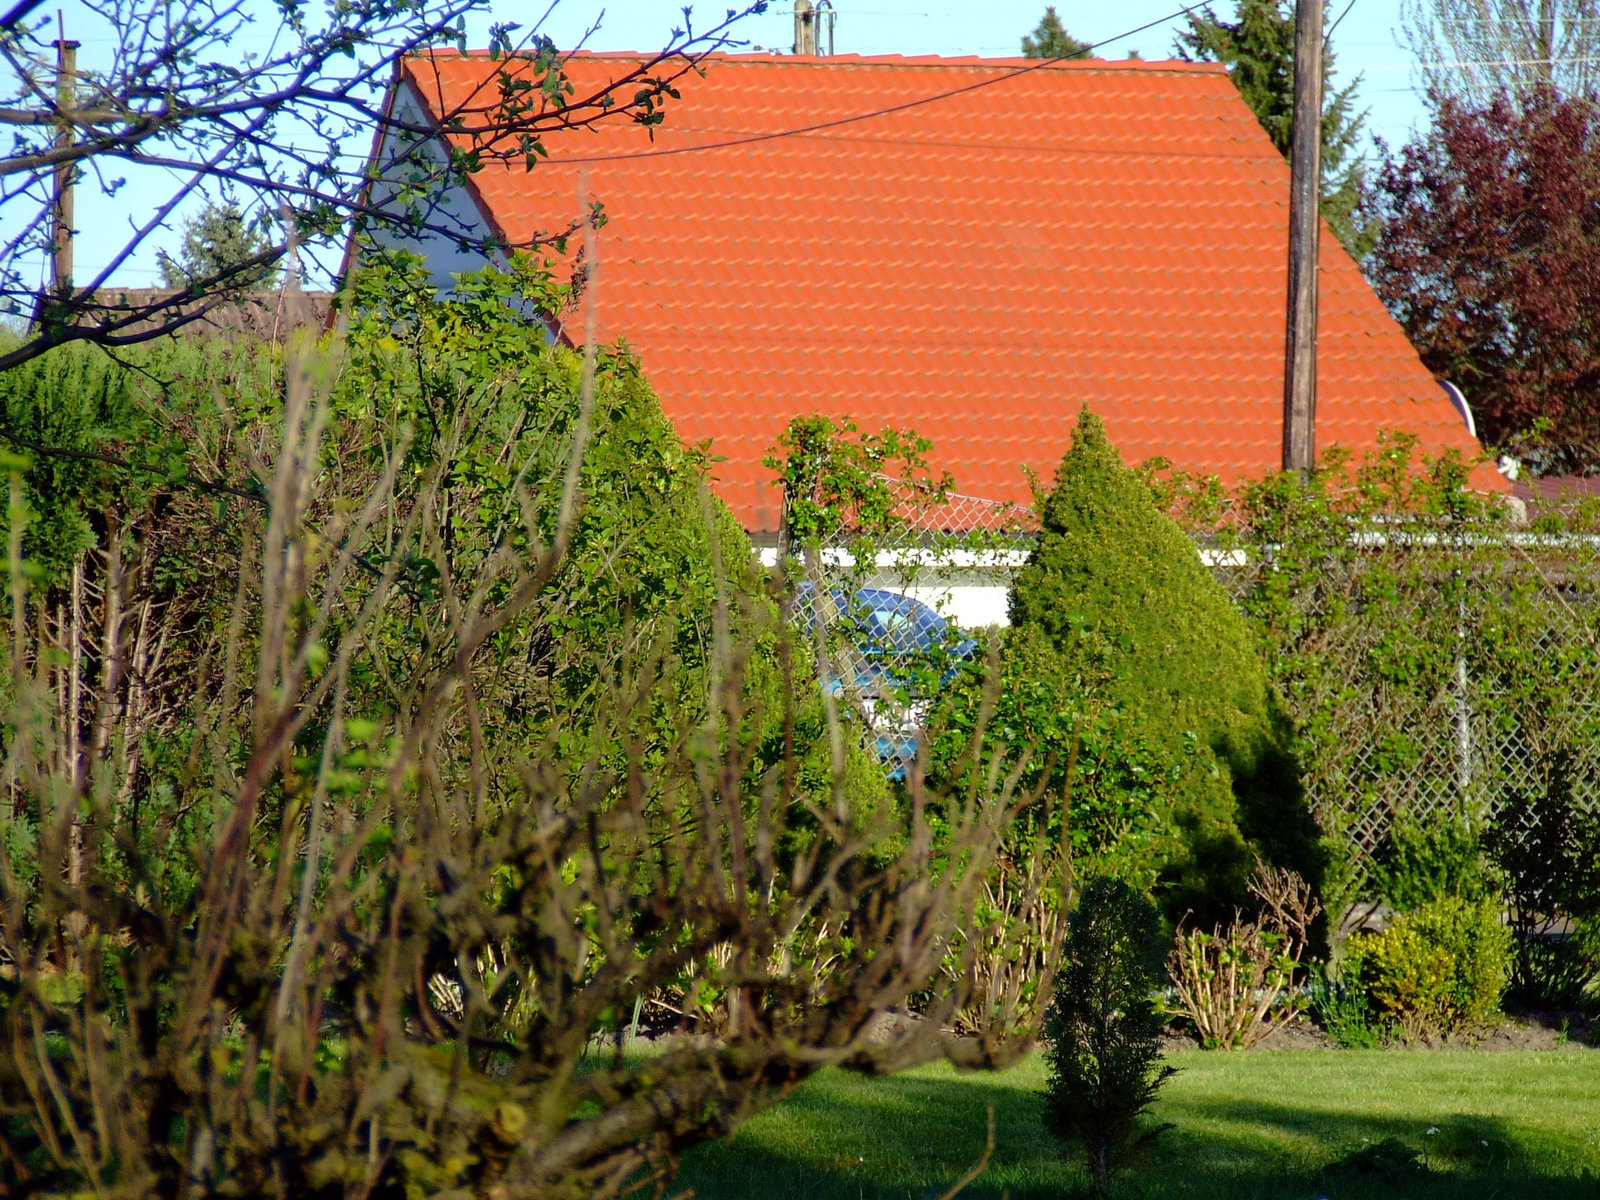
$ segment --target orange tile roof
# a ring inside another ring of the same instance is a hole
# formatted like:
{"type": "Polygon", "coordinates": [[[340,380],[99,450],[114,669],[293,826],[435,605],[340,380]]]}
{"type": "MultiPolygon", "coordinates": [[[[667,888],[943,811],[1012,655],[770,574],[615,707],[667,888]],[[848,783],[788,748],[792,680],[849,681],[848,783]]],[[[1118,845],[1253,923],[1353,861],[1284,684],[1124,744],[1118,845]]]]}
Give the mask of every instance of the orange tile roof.
{"type": "MultiPolygon", "coordinates": [[[[780,497],[761,461],[790,417],[813,412],[854,417],[863,428],[910,427],[934,442],[934,457],[966,494],[1026,502],[1025,466],[1050,477],[1082,403],[1093,405],[1129,463],[1159,454],[1230,483],[1280,465],[1288,168],[1222,70],[1213,65],[920,58],[813,58],[717,55],[682,82],[653,141],[626,122],[548,138],[550,160],[533,168],[491,165],[471,180],[483,209],[512,238],[554,228],[578,213],[579,172],[610,218],[600,233],[599,335],[633,343],[669,415],[686,441],[711,440],[720,493],[752,531],[775,529],[780,497]]],[[[1428,451],[1480,449],[1338,242],[1323,230],[1317,446],[1366,449],[1382,428],[1413,431],[1428,451]]],[[[482,56],[443,54],[405,64],[422,94],[455,103],[497,70],[482,56]]],[[[637,64],[637,55],[576,55],[568,67],[582,90],[637,64]]],[[[1487,466],[1475,475],[1481,487],[1505,487],[1487,466]]]]}

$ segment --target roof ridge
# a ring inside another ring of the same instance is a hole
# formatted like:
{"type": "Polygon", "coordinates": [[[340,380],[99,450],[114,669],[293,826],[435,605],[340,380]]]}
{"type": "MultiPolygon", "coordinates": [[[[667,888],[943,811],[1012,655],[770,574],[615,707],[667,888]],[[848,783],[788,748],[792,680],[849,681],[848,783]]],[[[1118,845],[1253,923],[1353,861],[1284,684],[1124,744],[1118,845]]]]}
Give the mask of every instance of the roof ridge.
{"type": "MultiPolygon", "coordinates": [[[[1047,62],[1020,56],[988,57],[976,55],[953,56],[884,54],[868,55],[848,53],[829,56],[806,56],[774,52],[732,52],[718,51],[695,57],[695,61],[726,64],[822,68],[845,66],[872,66],[932,69],[955,67],[1064,71],[1076,73],[1119,73],[1156,72],[1226,74],[1226,68],[1220,63],[1134,59],[1065,59],[1047,62]]],[[[408,53],[407,58],[427,57],[502,62],[517,56],[483,49],[460,50],[440,47],[408,53]]],[[[658,52],[622,50],[606,51],[576,50],[567,53],[568,58],[583,61],[648,61],[658,57],[658,52]]]]}

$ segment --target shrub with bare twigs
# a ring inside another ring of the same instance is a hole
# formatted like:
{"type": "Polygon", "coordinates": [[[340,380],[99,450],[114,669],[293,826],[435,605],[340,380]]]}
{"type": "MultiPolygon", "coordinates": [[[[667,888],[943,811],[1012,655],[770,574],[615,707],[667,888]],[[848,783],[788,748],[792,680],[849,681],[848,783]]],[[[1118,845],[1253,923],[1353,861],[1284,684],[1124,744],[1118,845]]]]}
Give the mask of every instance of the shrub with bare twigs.
{"type": "Polygon", "coordinates": [[[1248,887],[1261,907],[1248,921],[1240,912],[1225,930],[1219,926],[1210,931],[1179,928],[1167,967],[1176,994],[1178,1011],[1192,1022],[1204,1047],[1245,1050],[1261,1042],[1293,1019],[1303,1007],[1291,990],[1320,908],[1309,885],[1293,871],[1257,866],[1248,887]]]}
{"type": "MultiPolygon", "coordinates": [[[[629,365],[556,347],[506,353],[490,327],[460,344],[384,343],[397,365],[390,390],[348,391],[361,345],[298,350],[278,364],[281,408],[257,394],[252,422],[231,425],[249,388],[228,399],[229,463],[256,478],[206,552],[236,555],[237,583],[174,633],[161,726],[131,730],[128,697],[153,681],[120,674],[140,636],[139,593],[119,591],[101,539],[82,561],[101,637],[27,567],[21,464],[12,464],[4,790],[0,818],[0,1188],[43,1195],[336,1197],[617,1195],[669,1172],[677,1149],[722,1132],[829,1064],[883,1072],[940,1057],[973,1067],[1005,1061],[1032,1033],[1002,1005],[958,1040],[943,1032],[975,999],[974,950],[959,941],[1020,799],[1005,784],[934,797],[913,771],[901,806],[857,802],[837,755],[823,787],[801,785],[795,715],[817,692],[812,653],[704,526],[695,545],[711,564],[707,598],[654,602],[648,571],[672,535],[643,519],[666,503],[658,490],[624,498],[641,523],[595,528],[604,501],[591,464],[623,457],[614,402],[629,365]],[[641,1058],[593,1049],[625,1027],[637,1001],[673,986],[684,1000],[670,1036],[641,1058]],[[884,1026],[915,995],[925,1019],[884,1026]]],[[[699,466],[686,456],[647,478],[651,488],[704,488],[699,466]]],[[[498,301],[444,314],[458,327],[513,319],[498,301]]],[[[1026,912],[1040,883],[1008,891],[999,907],[1026,912]]],[[[172,507],[201,522],[192,494],[180,493],[172,507]]],[[[441,314],[413,309],[411,331],[441,314]]],[[[726,526],[707,497],[707,524],[726,526]]]]}
{"type": "Polygon", "coordinates": [[[1043,888],[1017,877],[1020,870],[1040,865],[1003,854],[983,887],[972,921],[959,932],[952,946],[962,953],[953,954],[945,968],[952,980],[961,972],[971,971],[974,983],[967,1004],[955,1013],[954,1028],[968,1035],[986,1030],[1004,1013],[1022,1030],[1035,1026],[1059,960],[1071,896],[1068,865],[1055,850],[1042,860],[1053,867],[1045,875],[1057,885],[1043,888]]]}

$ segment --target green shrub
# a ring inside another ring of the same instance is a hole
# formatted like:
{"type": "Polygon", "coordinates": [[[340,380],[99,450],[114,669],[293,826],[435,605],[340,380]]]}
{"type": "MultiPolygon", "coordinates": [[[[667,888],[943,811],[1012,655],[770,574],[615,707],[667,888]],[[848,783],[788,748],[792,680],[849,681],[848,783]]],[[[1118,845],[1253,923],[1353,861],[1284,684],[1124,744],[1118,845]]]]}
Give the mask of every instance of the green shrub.
{"type": "MultiPolygon", "coordinates": [[[[224,389],[218,377],[240,373],[246,362],[226,363],[221,343],[163,342],[123,349],[115,361],[103,349],[81,343],[60,346],[40,357],[0,373],[0,433],[7,448],[27,460],[18,480],[28,513],[21,546],[36,585],[57,586],[67,582],[75,566],[98,547],[108,524],[114,528],[148,521],[153,508],[169,508],[174,493],[210,496],[221,506],[238,505],[230,490],[250,495],[256,482],[247,478],[223,478],[213,454],[225,439],[217,399],[224,389]]],[[[213,515],[214,525],[228,525],[226,512],[213,515]]],[[[238,361],[251,358],[248,352],[232,356],[238,361]]]]}
{"type": "Polygon", "coordinates": [[[1397,818],[1375,853],[1369,876],[1373,891],[1400,912],[1414,911],[1451,898],[1481,900],[1495,891],[1479,833],[1464,820],[1449,818],[1427,822],[1397,818]]]}
{"type": "Polygon", "coordinates": [[[930,776],[945,785],[965,785],[984,778],[992,771],[1017,772],[1021,793],[1039,796],[1039,801],[1019,816],[1013,832],[1020,841],[1040,835],[1059,842],[1082,872],[1111,874],[1147,889],[1155,884],[1159,869],[1181,850],[1172,816],[1173,797],[1194,754],[1192,746],[1174,749],[1145,734],[1138,721],[1112,703],[1094,664],[1080,664],[1074,671],[1039,628],[1028,626],[1006,630],[1000,644],[1000,686],[992,689],[988,662],[970,662],[946,684],[930,722],[930,776]],[[986,715],[981,755],[975,760],[968,756],[986,715]]]}
{"type": "Polygon", "coordinates": [[[1588,813],[1579,794],[1571,754],[1562,751],[1555,756],[1544,789],[1512,792],[1507,795],[1484,839],[1488,853],[1503,875],[1516,951],[1513,969],[1513,991],[1522,1001],[1570,1009],[1583,1004],[1600,969],[1600,947],[1593,933],[1600,923],[1600,814],[1588,813]],[[1567,937],[1556,937],[1561,919],[1568,920],[1567,937]]]}
{"type": "MultiPolygon", "coordinates": [[[[520,315],[542,299],[549,280],[532,264],[461,275],[450,298],[439,297],[419,259],[378,257],[355,278],[347,361],[334,390],[334,432],[341,454],[377,470],[396,444],[372,438],[373,426],[410,431],[401,475],[408,483],[440,471],[448,486],[448,505],[439,517],[446,532],[446,562],[413,564],[444,578],[462,577],[507,541],[531,552],[554,536],[571,434],[578,428],[584,404],[583,357],[568,347],[548,344],[543,326],[520,315]],[[455,431],[442,415],[468,415],[467,436],[455,431]]],[[[696,695],[712,640],[719,581],[733,592],[757,591],[752,545],[724,506],[705,492],[709,461],[704,447],[684,447],[633,355],[624,348],[600,348],[596,354],[587,445],[579,476],[582,498],[561,593],[501,636],[529,656],[531,679],[522,680],[516,706],[536,728],[573,724],[574,707],[594,704],[615,684],[606,667],[655,642],[664,660],[662,695],[696,695]]]]}
{"type": "MultiPolygon", "coordinates": [[[[115,361],[97,347],[66,346],[0,376],[0,429],[28,461],[21,473],[24,557],[46,612],[83,607],[84,677],[119,679],[134,710],[146,713],[127,751],[138,764],[131,802],[154,806],[192,764],[181,730],[192,707],[217,701],[173,684],[194,664],[218,660],[236,599],[239,564],[269,504],[267,465],[282,441],[286,369],[294,356],[282,347],[201,337],[126,348],[115,361]],[[136,640],[115,667],[98,656],[132,613],[136,640]],[[107,603],[84,606],[71,591],[75,574],[85,595],[116,593],[107,603]]],[[[410,604],[425,607],[508,549],[532,563],[554,538],[570,447],[585,404],[583,355],[548,340],[545,327],[521,316],[549,281],[528,263],[461,276],[452,300],[438,297],[418,262],[397,255],[357,274],[347,333],[335,354],[313,353],[322,393],[329,490],[364,495],[392,465],[400,492],[437,483],[437,505],[418,521],[438,528],[437,545],[422,553],[416,531],[396,532],[397,549],[360,557],[351,588],[374,586],[387,569],[410,604]]],[[[615,766],[621,749],[600,713],[641,682],[620,677],[616,665],[630,661],[651,676],[652,727],[635,729],[648,757],[662,750],[684,713],[704,712],[719,592],[754,599],[763,587],[749,539],[706,487],[709,461],[703,448],[685,447],[626,348],[599,348],[590,382],[589,436],[579,478],[581,497],[560,581],[494,635],[498,672],[478,684],[478,701],[503,705],[499,737],[533,751],[550,738],[575,755],[588,739],[603,762],[615,766]]],[[[451,651],[409,610],[385,617],[379,657],[354,669],[348,684],[357,711],[392,708],[395,673],[451,651]]],[[[775,688],[776,664],[748,628],[732,637],[751,649],[750,686],[775,688]]],[[[92,693],[63,688],[86,697],[62,722],[98,728],[92,693]]],[[[306,520],[341,525],[351,514],[311,511],[306,520]]],[[[736,623],[748,606],[727,605],[736,623]]]]}
{"type": "Polygon", "coordinates": [[[1410,914],[1401,915],[1382,933],[1352,935],[1347,942],[1341,970],[1341,982],[1363,993],[1370,1011],[1384,1024],[1407,1041],[1426,1040],[1478,1027],[1496,1013],[1511,970],[1511,939],[1492,900],[1444,897],[1410,914]]]}
{"type": "Polygon", "coordinates": [[[1011,591],[1010,618],[1015,628],[1038,630],[1060,657],[1047,668],[1062,677],[1104,682],[1110,700],[1179,772],[1168,817],[1180,835],[1161,871],[1167,911],[1175,920],[1191,909],[1204,925],[1224,920],[1245,897],[1245,884],[1254,856],[1318,882],[1316,832],[1302,802],[1285,728],[1244,619],[1202,563],[1192,539],[1158,509],[1148,483],[1122,463],[1096,414],[1083,410],[1051,492],[1038,498],[1042,536],[1011,591]]]}
{"type": "Polygon", "coordinates": [[[1139,1122],[1174,1069],[1161,1064],[1160,1041],[1164,1019],[1155,994],[1160,981],[1163,941],[1157,909],[1121,880],[1101,876],[1089,882],[1069,923],[1062,962],[1042,1031],[1048,1074],[1045,1092],[1047,1128],[1060,1140],[1085,1150],[1096,1196],[1107,1196],[1111,1172],[1166,1127],[1141,1129],[1139,1122]]]}
{"type": "Polygon", "coordinates": [[[1409,919],[1428,943],[1446,948],[1452,959],[1452,968],[1446,980],[1445,999],[1456,1029],[1478,1026],[1496,1014],[1510,975],[1511,938],[1501,919],[1500,906],[1493,897],[1477,900],[1441,901],[1412,914],[1409,919]]]}

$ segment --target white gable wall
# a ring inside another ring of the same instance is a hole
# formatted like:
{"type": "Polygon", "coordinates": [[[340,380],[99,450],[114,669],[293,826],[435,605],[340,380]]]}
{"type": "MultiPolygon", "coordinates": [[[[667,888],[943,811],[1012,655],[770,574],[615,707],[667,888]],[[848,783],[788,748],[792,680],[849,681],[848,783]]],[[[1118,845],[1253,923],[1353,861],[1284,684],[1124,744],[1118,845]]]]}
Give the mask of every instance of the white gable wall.
{"type": "MultiPolygon", "coordinates": [[[[897,592],[927,605],[958,626],[968,630],[1009,626],[1008,599],[1015,572],[1027,564],[1030,552],[1025,549],[978,551],[960,550],[930,551],[883,551],[878,554],[875,571],[865,573],[859,584],[897,592]],[[918,565],[909,584],[904,556],[916,556],[918,565]]],[[[1245,551],[1198,547],[1200,560],[1207,569],[1243,566],[1247,560],[1245,551]]],[[[845,550],[824,550],[824,564],[853,567],[856,559],[845,550]]],[[[771,569],[779,563],[776,547],[759,548],[757,556],[762,565],[771,569]]]]}
{"type": "MultiPolygon", "coordinates": [[[[878,555],[876,569],[859,578],[860,585],[897,592],[925,604],[961,628],[971,630],[1008,624],[1008,598],[1012,575],[1027,561],[1027,552],[1002,550],[976,553],[958,550],[927,552],[882,551],[878,555]],[[908,553],[919,560],[912,570],[902,559],[908,553]]],[[[824,563],[853,567],[855,558],[845,551],[824,551],[824,563]]],[[[758,548],[757,556],[762,565],[772,569],[779,561],[776,547],[758,548]]]]}
{"type": "Polygon", "coordinates": [[[961,628],[969,630],[1008,625],[1008,584],[986,583],[915,586],[894,589],[928,606],[961,628]]]}
{"type": "MultiPolygon", "coordinates": [[[[422,255],[434,285],[447,294],[454,289],[454,275],[482,269],[489,260],[474,247],[482,245],[493,231],[466,186],[458,182],[436,190],[426,210],[428,229],[421,238],[403,237],[397,229],[378,229],[373,240],[387,249],[402,248],[422,255]]],[[[371,200],[372,206],[386,208],[396,205],[395,197],[413,168],[400,159],[426,156],[431,166],[444,167],[444,151],[435,140],[409,140],[392,128],[386,130],[378,148],[379,180],[372,185],[371,200]]],[[[410,83],[402,83],[393,94],[391,112],[398,123],[424,127],[432,120],[410,83]]]]}

